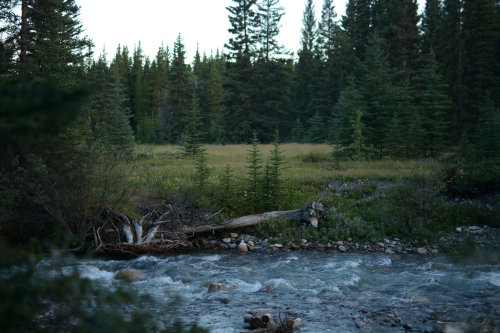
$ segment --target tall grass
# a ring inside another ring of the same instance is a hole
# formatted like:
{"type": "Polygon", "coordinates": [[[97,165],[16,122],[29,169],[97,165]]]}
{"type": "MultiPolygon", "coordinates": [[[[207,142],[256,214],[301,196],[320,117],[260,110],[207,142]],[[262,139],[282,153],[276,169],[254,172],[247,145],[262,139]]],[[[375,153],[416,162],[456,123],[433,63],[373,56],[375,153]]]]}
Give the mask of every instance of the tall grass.
{"type": "MultiPolygon", "coordinates": [[[[245,196],[245,187],[246,157],[252,145],[208,145],[204,147],[207,152],[208,179],[206,188],[205,203],[199,202],[200,198],[194,196],[195,172],[196,164],[194,159],[182,156],[181,147],[176,145],[138,145],[135,154],[135,158],[127,165],[132,171],[132,179],[138,186],[137,197],[142,198],[160,197],[173,193],[180,193],[201,205],[222,205],[221,201],[226,165],[230,166],[232,171],[235,190],[231,214],[244,213],[245,202],[243,198],[239,201],[238,196],[245,196]]],[[[390,178],[403,177],[412,175],[425,176],[433,174],[437,169],[437,163],[432,160],[397,161],[393,160],[371,161],[348,161],[340,162],[340,167],[334,163],[331,154],[331,147],[325,144],[282,144],[282,148],[287,165],[287,169],[283,173],[283,192],[280,196],[281,202],[278,208],[283,209],[297,208],[317,198],[319,192],[331,181],[335,179],[370,178],[390,178]]],[[[264,165],[269,159],[272,145],[259,145],[260,150],[263,154],[264,165]]]]}

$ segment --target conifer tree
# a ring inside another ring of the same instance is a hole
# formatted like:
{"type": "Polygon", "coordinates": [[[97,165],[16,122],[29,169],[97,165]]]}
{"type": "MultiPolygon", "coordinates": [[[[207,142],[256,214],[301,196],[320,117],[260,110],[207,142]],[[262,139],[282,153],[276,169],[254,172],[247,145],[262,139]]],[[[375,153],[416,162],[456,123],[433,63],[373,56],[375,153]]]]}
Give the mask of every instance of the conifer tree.
{"type": "Polygon", "coordinates": [[[195,94],[193,94],[192,103],[192,107],[188,114],[186,118],[187,124],[183,131],[181,136],[181,140],[182,148],[184,155],[188,156],[195,157],[200,151],[201,144],[203,140],[204,134],[202,127],[203,126],[197,100],[195,94]]]}
{"type": "Polygon", "coordinates": [[[290,137],[291,142],[299,143],[303,143],[305,139],[305,134],[302,121],[298,117],[295,122],[291,131],[291,139],[290,137]]]}
{"type": "Polygon", "coordinates": [[[371,32],[370,17],[370,0],[348,0],[346,7],[346,14],[342,18],[342,26],[350,39],[356,56],[360,61],[364,60],[369,37],[371,32]]]}
{"type": "Polygon", "coordinates": [[[442,11],[440,5],[441,0],[426,0],[425,7],[422,19],[422,46],[421,48],[423,53],[426,54],[431,52],[431,50],[435,50],[439,49],[440,45],[441,37],[441,26],[442,16],[441,18],[442,11]]]}
{"type": "Polygon", "coordinates": [[[352,142],[350,148],[354,151],[354,155],[358,161],[358,164],[361,160],[362,154],[365,149],[363,131],[362,115],[363,115],[362,111],[359,108],[355,110],[355,117],[351,120],[352,132],[352,142]]]}
{"type": "Polygon", "coordinates": [[[295,84],[294,89],[294,96],[295,114],[297,118],[306,119],[311,117],[314,113],[311,103],[313,96],[313,87],[315,62],[314,53],[315,45],[317,38],[317,31],[315,15],[315,8],[313,0],[308,0],[303,13],[303,27],[301,30],[301,47],[298,53],[298,61],[295,66],[294,77],[295,84]]]}
{"type": "Polygon", "coordinates": [[[279,131],[277,128],[274,135],[275,137],[271,147],[273,147],[271,151],[270,162],[266,168],[266,175],[268,172],[269,186],[270,191],[272,198],[272,203],[274,207],[278,207],[280,203],[280,193],[282,189],[283,183],[282,175],[283,171],[286,167],[284,153],[285,152],[281,150],[281,146],[279,138],[279,131]]]}
{"type": "Polygon", "coordinates": [[[440,59],[440,67],[448,87],[448,94],[452,100],[452,107],[447,117],[450,121],[450,128],[453,128],[452,136],[456,141],[460,136],[463,128],[464,108],[463,60],[464,52],[462,17],[462,0],[443,0],[442,33],[440,41],[441,46],[433,51],[437,52],[437,59],[440,59]]]}
{"type": "Polygon", "coordinates": [[[247,156],[246,160],[247,164],[246,169],[247,169],[246,176],[247,188],[248,190],[247,197],[251,205],[252,212],[255,212],[259,207],[259,202],[258,198],[259,192],[259,186],[260,178],[262,170],[262,158],[261,153],[259,150],[259,142],[256,133],[254,132],[253,136],[251,149],[247,151],[247,156]]]}
{"type": "MultiPolygon", "coordinates": [[[[496,56],[495,46],[500,32],[496,21],[495,0],[464,0],[463,17],[464,51],[464,83],[466,88],[464,98],[464,109],[466,112],[461,120],[465,129],[473,133],[479,117],[480,111],[480,107],[487,99],[493,90],[498,88],[500,81],[495,75],[498,71],[499,62],[496,56]]],[[[498,100],[498,96],[491,96],[498,100]]]]}
{"type": "Polygon", "coordinates": [[[352,122],[357,118],[357,109],[362,113],[366,112],[366,106],[365,101],[352,75],[348,79],[347,87],[342,91],[338,100],[333,109],[329,124],[329,141],[331,144],[348,146],[352,145],[354,136],[353,135],[353,131],[352,122]]]}
{"type": "Polygon", "coordinates": [[[205,147],[199,147],[196,158],[195,181],[199,192],[202,194],[206,188],[210,173],[210,171],[207,165],[207,153],[205,147]]]}
{"type": "Polygon", "coordinates": [[[284,14],[284,8],[278,5],[280,0],[261,0],[257,3],[258,9],[257,14],[259,18],[259,23],[257,36],[260,46],[259,57],[264,59],[266,63],[271,60],[273,56],[279,55],[283,53],[283,46],[279,45],[277,38],[280,31],[280,22],[281,18],[284,14]]]}
{"type": "Polygon", "coordinates": [[[372,35],[369,44],[365,61],[362,65],[364,75],[362,79],[362,84],[360,88],[363,98],[366,102],[366,113],[364,117],[366,142],[373,146],[379,155],[382,154],[383,144],[388,141],[386,139],[388,127],[392,118],[394,104],[395,94],[394,88],[391,82],[391,78],[388,61],[383,48],[383,40],[376,35],[372,35]]]}
{"type": "Polygon", "coordinates": [[[20,69],[22,79],[29,80],[36,78],[41,78],[61,88],[73,88],[81,83],[84,73],[84,61],[88,55],[87,51],[92,47],[92,43],[87,37],[82,37],[83,33],[82,25],[78,20],[79,8],[74,0],[32,0],[27,3],[27,33],[26,40],[26,60],[20,69]]]}
{"type": "Polygon", "coordinates": [[[308,137],[308,142],[313,143],[324,143],[326,138],[325,131],[324,121],[320,114],[319,115],[319,111],[316,111],[313,117],[309,120],[308,137]]]}
{"type": "Polygon", "coordinates": [[[235,6],[230,6],[226,8],[229,12],[229,19],[231,26],[228,31],[232,35],[225,46],[229,51],[227,55],[229,61],[226,72],[227,76],[226,95],[225,105],[230,112],[226,113],[225,125],[230,132],[226,134],[232,142],[240,142],[246,137],[251,136],[251,128],[252,120],[256,119],[254,106],[254,97],[256,93],[252,84],[252,60],[255,55],[256,50],[258,22],[258,17],[255,11],[257,0],[233,0],[235,6]]]}
{"type": "Polygon", "coordinates": [[[415,95],[415,103],[419,114],[422,120],[423,140],[423,147],[424,153],[434,156],[440,152],[446,147],[448,127],[446,121],[446,116],[449,112],[451,106],[451,102],[447,94],[447,87],[438,71],[438,65],[435,59],[434,53],[431,48],[430,53],[424,55],[424,63],[417,77],[414,85],[417,92],[415,95]]]}
{"type": "Polygon", "coordinates": [[[174,143],[180,141],[181,134],[187,123],[186,112],[191,109],[189,101],[192,91],[192,78],[189,68],[185,62],[185,50],[181,35],[179,34],[175,42],[169,76],[170,93],[168,99],[166,122],[168,123],[167,128],[168,132],[167,135],[168,141],[174,143]]]}

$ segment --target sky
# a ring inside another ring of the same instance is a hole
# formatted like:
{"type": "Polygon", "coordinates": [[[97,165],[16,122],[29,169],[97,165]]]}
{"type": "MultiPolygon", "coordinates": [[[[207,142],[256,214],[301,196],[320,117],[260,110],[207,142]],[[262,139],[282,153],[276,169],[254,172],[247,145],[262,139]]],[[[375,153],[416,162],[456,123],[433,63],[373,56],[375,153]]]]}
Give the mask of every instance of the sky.
{"type": "MultiPolygon", "coordinates": [[[[227,32],[230,26],[226,7],[233,4],[233,0],[82,0],[75,1],[81,7],[80,16],[86,35],[94,41],[96,56],[102,53],[104,47],[109,60],[113,57],[118,45],[127,45],[131,53],[140,40],[145,55],[153,59],[161,45],[172,47],[177,35],[181,33],[187,54],[187,61],[191,63],[198,46],[201,54],[205,53],[209,55],[218,49],[222,50],[231,35],[227,32]]],[[[295,53],[299,49],[302,24],[302,17],[306,0],[281,0],[280,4],[285,10],[285,14],[281,20],[280,42],[289,50],[295,53]]],[[[333,0],[338,19],[345,13],[345,5],[348,0],[333,0]]],[[[317,20],[319,21],[323,0],[314,0],[317,20]]],[[[421,9],[425,0],[419,0],[421,9]]]]}

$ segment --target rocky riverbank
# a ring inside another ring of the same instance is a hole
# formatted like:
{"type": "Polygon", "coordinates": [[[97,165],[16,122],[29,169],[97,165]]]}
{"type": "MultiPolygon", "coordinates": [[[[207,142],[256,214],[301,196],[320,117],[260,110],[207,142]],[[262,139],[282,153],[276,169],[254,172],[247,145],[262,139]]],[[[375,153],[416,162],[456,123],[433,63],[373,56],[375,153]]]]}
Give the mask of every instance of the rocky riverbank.
{"type": "Polygon", "coordinates": [[[439,236],[432,242],[422,245],[412,241],[405,241],[398,238],[385,238],[376,242],[365,241],[357,241],[352,239],[342,240],[333,240],[323,243],[311,242],[303,238],[297,243],[290,242],[284,243],[271,242],[267,239],[262,239],[252,235],[235,232],[212,235],[195,239],[193,243],[198,249],[209,249],[232,250],[242,252],[271,253],[278,251],[313,250],[337,253],[384,253],[392,255],[397,254],[414,254],[428,256],[444,253],[457,254],[472,248],[480,249],[500,250],[500,228],[473,226],[457,227],[454,232],[439,236]]]}

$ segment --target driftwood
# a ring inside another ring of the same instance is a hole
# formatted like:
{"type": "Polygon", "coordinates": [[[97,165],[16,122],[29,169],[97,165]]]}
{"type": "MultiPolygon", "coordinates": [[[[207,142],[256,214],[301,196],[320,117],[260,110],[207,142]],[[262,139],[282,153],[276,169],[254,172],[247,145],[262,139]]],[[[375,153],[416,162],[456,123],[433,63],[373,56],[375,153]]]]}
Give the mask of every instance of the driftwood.
{"type": "Polygon", "coordinates": [[[288,332],[292,332],[298,329],[301,322],[301,318],[296,318],[295,320],[290,316],[285,316],[283,319],[280,312],[278,321],[274,321],[271,315],[264,311],[253,312],[249,311],[244,316],[244,321],[250,325],[251,330],[246,333],[269,333],[288,332]]]}
{"type": "Polygon", "coordinates": [[[124,214],[119,214],[106,210],[104,218],[107,222],[93,228],[93,235],[96,252],[115,254],[127,256],[136,256],[144,254],[156,254],[165,253],[192,248],[192,244],[188,239],[188,235],[219,230],[225,230],[251,226],[260,223],[273,219],[302,220],[317,228],[319,219],[324,210],[322,204],[318,201],[299,209],[286,211],[276,211],[240,217],[228,220],[210,222],[207,220],[218,214],[198,216],[183,214],[169,205],[157,210],[152,208],[142,210],[145,214],[138,220],[124,214]],[[191,224],[196,220],[199,224],[191,224]]]}
{"type": "Polygon", "coordinates": [[[285,211],[276,211],[240,217],[233,219],[213,222],[206,224],[186,227],[183,231],[188,234],[195,233],[209,232],[209,231],[233,229],[255,225],[271,219],[301,220],[309,223],[313,226],[317,228],[319,219],[324,209],[321,202],[317,201],[300,209],[285,211]]]}

